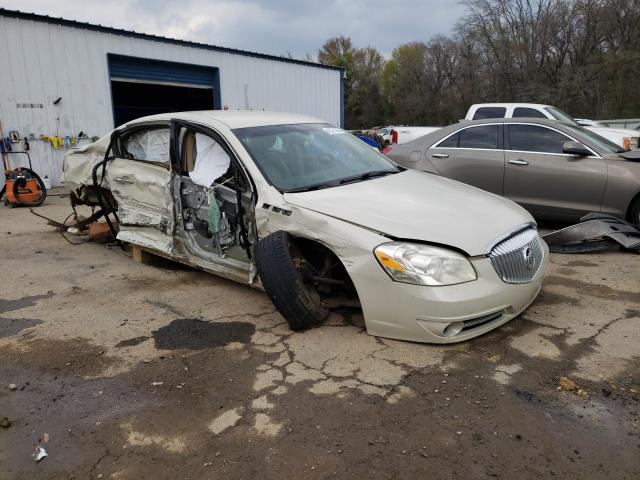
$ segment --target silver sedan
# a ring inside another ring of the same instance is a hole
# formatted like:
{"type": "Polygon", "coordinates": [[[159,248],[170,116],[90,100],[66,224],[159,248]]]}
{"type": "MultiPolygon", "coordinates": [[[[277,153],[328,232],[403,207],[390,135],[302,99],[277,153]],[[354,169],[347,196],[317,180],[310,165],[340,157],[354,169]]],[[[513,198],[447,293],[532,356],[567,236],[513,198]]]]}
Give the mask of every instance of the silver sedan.
{"type": "Polygon", "coordinates": [[[584,128],[556,121],[534,118],[515,118],[511,119],[492,119],[463,122],[449,126],[405,144],[392,147],[386,154],[400,165],[453,179],[510,199],[520,204],[537,217],[573,221],[590,212],[608,213],[640,225],[640,150],[624,151],[619,146],[584,128]]]}

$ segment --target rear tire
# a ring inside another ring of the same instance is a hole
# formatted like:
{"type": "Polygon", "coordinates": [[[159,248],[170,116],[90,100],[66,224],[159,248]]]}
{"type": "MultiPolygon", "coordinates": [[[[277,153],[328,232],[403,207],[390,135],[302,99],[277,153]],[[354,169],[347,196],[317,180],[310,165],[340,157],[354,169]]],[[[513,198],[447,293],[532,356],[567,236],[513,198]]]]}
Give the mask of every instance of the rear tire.
{"type": "Polygon", "coordinates": [[[285,231],[278,231],[259,241],[256,247],[255,255],[257,269],[263,286],[267,294],[277,309],[287,321],[292,330],[297,331],[316,326],[326,319],[329,314],[329,310],[323,307],[320,296],[312,282],[306,279],[301,270],[301,265],[305,263],[300,251],[291,241],[291,237],[285,231]]]}
{"type": "Polygon", "coordinates": [[[640,197],[635,199],[629,211],[629,222],[634,225],[636,226],[640,226],[640,197]]]}

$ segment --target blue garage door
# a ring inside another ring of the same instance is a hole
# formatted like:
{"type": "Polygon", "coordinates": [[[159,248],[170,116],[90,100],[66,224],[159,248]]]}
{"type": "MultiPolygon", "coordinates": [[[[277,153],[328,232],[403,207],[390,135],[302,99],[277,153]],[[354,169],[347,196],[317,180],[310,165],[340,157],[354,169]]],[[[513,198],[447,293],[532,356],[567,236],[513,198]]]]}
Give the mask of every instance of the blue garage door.
{"type": "Polygon", "coordinates": [[[108,54],[110,76],[112,81],[133,81],[184,86],[199,88],[214,88],[217,80],[217,68],[139,58],[108,54]]]}

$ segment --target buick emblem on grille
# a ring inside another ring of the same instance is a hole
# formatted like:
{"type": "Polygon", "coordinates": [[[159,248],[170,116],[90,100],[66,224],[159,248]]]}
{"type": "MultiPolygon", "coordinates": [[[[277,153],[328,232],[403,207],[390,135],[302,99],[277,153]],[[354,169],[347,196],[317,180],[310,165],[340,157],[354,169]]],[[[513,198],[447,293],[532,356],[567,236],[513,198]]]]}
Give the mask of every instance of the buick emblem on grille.
{"type": "Polygon", "coordinates": [[[524,256],[527,269],[529,270],[533,270],[536,261],[531,248],[530,247],[526,247],[523,251],[524,256]]]}

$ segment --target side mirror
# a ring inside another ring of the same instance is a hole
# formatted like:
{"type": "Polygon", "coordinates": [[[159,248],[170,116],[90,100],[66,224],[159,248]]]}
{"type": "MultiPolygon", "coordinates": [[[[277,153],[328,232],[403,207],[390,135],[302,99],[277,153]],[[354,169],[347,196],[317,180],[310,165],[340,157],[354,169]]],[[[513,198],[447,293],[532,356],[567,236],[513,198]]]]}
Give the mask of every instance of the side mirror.
{"type": "Polygon", "coordinates": [[[593,153],[588,149],[582,143],[573,141],[563,143],[563,153],[568,154],[574,155],[582,157],[590,156],[593,153]]]}

